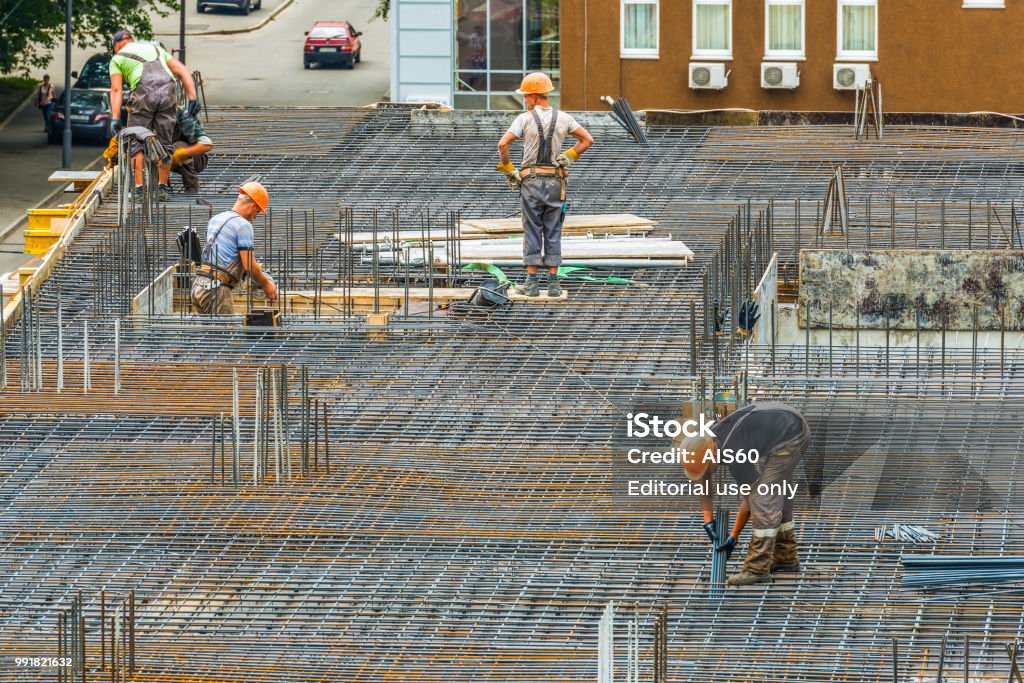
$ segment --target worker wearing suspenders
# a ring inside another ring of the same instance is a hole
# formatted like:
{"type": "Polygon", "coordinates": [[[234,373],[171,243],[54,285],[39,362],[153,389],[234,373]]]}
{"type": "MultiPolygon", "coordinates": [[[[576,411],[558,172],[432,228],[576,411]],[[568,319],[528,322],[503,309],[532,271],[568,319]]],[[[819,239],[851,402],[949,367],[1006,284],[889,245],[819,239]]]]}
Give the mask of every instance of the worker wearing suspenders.
{"type": "Polygon", "coordinates": [[[547,296],[558,297],[562,294],[557,272],[561,262],[561,232],[565,214],[568,168],[593,142],[592,136],[567,113],[548,106],[548,94],[555,89],[547,74],[531,73],[525,77],[517,93],[522,94],[528,110],[517,117],[498,145],[500,163],[496,168],[505,174],[510,187],[520,193],[524,236],[524,263],[528,274],[525,284],[517,288],[521,293],[533,297],[539,295],[538,268],[543,265],[549,269],[547,296]],[[510,160],[509,145],[518,139],[523,139],[523,163],[518,171],[510,160]],[[567,134],[577,139],[574,147],[563,153],[558,153],[567,134]]]}

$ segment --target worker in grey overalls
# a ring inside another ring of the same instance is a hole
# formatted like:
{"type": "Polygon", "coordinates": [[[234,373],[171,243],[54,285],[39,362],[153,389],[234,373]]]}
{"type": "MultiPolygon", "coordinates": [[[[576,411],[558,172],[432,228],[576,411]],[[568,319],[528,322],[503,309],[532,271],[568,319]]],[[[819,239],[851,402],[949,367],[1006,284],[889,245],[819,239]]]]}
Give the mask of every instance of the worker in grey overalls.
{"type": "Polygon", "coordinates": [[[254,233],[251,221],[257,214],[265,212],[269,202],[267,190],[258,182],[250,181],[240,187],[238,196],[231,210],[213,216],[208,223],[206,241],[202,254],[202,262],[196,273],[191,290],[192,302],[197,312],[214,315],[230,315],[234,313],[232,291],[248,274],[256,284],[262,288],[267,298],[272,301],[277,297],[276,286],[272,279],[264,273],[254,254],[254,233]]]}
{"type": "Polygon", "coordinates": [[[702,484],[701,504],[705,531],[718,551],[725,551],[728,560],[737,545],[740,534],[749,520],[753,528],[743,570],[727,579],[727,585],[740,586],[771,581],[772,574],[800,571],[798,548],[794,520],[795,470],[811,442],[811,433],[807,422],[798,410],[780,402],[764,401],[746,405],[718,421],[712,426],[713,436],[699,435],[683,439],[679,446],[685,450],[683,466],[687,477],[702,484]],[[751,454],[752,450],[758,453],[757,463],[732,462],[727,467],[737,483],[750,485],[751,493],[743,498],[732,530],[726,538],[719,538],[714,526],[714,485],[712,481],[718,465],[712,458],[724,449],[751,454]],[[710,450],[711,458],[704,456],[710,450]]]}
{"type": "MultiPolygon", "coordinates": [[[[176,78],[180,79],[188,99],[186,110],[194,116],[199,112],[195,83],[189,70],[183,63],[169,55],[158,43],[136,42],[130,32],[121,29],[113,36],[114,55],[110,61],[112,129],[116,134],[120,124],[124,85],[132,91],[128,101],[129,113],[127,127],[143,127],[153,132],[167,153],[166,160],[174,152],[174,130],[176,119],[176,78]]],[[[132,145],[131,152],[135,181],[135,194],[141,199],[143,181],[142,148],[132,145]]],[[[169,178],[170,164],[161,162],[158,167],[159,199],[164,202],[169,199],[170,189],[169,178]]]]}
{"type": "Polygon", "coordinates": [[[505,174],[510,187],[520,193],[524,236],[524,264],[527,270],[526,283],[517,289],[529,297],[539,296],[538,267],[544,264],[549,270],[547,295],[553,297],[561,296],[562,290],[558,280],[558,266],[562,263],[561,232],[565,216],[567,168],[594,143],[592,136],[567,113],[548,106],[548,94],[555,89],[547,74],[537,72],[526,75],[517,93],[523,95],[527,110],[518,116],[498,144],[500,163],[496,169],[505,174]],[[517,139],[523,139],[523,160],[518,171],[510,160],[509,145],[517,139]],[[572,135],[577,141],[574,147],[559,154],[566,135],[572,135]]]}

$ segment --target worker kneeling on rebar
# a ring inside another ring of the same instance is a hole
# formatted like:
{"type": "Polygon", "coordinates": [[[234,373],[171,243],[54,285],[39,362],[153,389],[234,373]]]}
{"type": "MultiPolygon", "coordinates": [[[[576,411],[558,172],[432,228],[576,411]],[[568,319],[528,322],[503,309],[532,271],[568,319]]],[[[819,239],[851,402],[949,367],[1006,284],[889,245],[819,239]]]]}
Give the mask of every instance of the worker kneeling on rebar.
{"type": "Polygon", "coordinates": [[[269,203],[269,196],[262,183],[251,181],[240,186],[238,196],[231,210],[213,216],[208,223],[206,241],[202,254],[202,263],[196,272],[191,291],[192,304],[200,313],[216,315],[230,315],[234,313],[232,291],[248,274],[254,282],[262,288],[267,298],[272,301],[277,297],[276,286],[272,279],[264,273],[254,254],[254,231],[251,222],[259,213],[265,213],[269,203]]]}
{"type": "Polygon", "coordinates": [[[700,496],[705,529],[716,551],[724,551],[730,557],[748,520],[753,527],[743,571],[727,578],[728,585],[741,586],[771,581],[771,573],[800,571],[793,516],[794,472],[811,439],[808,423],[798,410],[779,402],[757,402],[739,409],[713,424],[714,437],[700,436],[685,438],[681,444],[691,455],[684,455],[684,469],[689,479],[701,482],[704,493],[700,496]],[[718,467],[718,458],[704,455],[710,450],[713,455],[730,449],[734,454],[742,449],[746,453],[758,452],[757,462],[729,461],[729,469],[738,484],[750,485],[750,494],[743,497],[735,523],[728,537],[720,540],[715,530],[713,497],[715,492],[711,480],[718,467]]]}
{"type": "Polygon", "coordinates": [[[539,296],[538,267],[545,264],[549,270],[547,295],[553,297],[561,297],[562,289],[558,280],[558,267],[562,264],[561,235],[565,215],[568,169],[593,143],[593,138],[572,116],[548,106],[548,94],[555,89],[551,80],[545,73],[535,72],[525,76],[517,93],[523,95],[528,111],[519,115],[501,139],[498,146],[500,162],[496,168],[506,176],[510,188],[520,193],[524,243],[524,263],[528,274],[525,284],[517,288],[521,293],[531,297],[539,296]],[[509,145],[520,137],[523,141],[523,159],[520,169],[516,169],[510,158],[509,145]],[[575,146],[563,153],[558,153],[567,134],[577,139],[575,146]]]}

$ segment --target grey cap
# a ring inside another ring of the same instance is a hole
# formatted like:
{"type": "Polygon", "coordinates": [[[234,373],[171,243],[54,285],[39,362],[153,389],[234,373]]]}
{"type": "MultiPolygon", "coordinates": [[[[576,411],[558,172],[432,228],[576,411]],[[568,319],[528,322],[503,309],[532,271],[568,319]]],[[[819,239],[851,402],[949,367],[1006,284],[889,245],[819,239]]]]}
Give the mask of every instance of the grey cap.
{"type": "Polygon", "coordinates": [[[112,46],[116,46],[116,44],[127,38],[133,38],[131,32],[125,29],[121,29],[123,30],[119,30],[114,34],[112,42],[112,46]]]}

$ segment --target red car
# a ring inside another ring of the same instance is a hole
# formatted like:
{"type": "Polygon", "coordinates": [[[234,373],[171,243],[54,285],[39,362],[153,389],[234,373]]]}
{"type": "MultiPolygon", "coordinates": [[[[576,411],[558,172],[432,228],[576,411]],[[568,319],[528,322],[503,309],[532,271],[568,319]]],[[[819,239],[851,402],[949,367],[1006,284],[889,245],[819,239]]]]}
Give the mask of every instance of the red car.
{"type": "Polygon", "coordinates": [[[317,22],[311,30],[307,32],[304,47],[304,68],[309,69],[314,62],[323,65],[340,64],[348,68],[353,68],[355,63],[361,62],[361,42],[359,38],[362,34],[358,31],[348,22],[317,22]]]}

